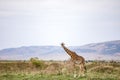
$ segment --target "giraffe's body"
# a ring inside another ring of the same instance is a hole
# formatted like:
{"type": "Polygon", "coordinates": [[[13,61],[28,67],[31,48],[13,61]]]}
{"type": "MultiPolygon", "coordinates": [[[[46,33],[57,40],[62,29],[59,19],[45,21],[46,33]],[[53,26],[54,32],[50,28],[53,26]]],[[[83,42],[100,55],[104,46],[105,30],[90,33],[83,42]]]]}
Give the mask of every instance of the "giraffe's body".
{"type": "Polygon", "coordinates": [[[77,65],[79,65],[80,71],[79,72],[79,76],[82,72],[84,75],[85,69],[86,71],[85,64],[85,59],[81,56],[77,55],[76,52],[74,52],[70,50],[66,47],[65,48],[64,43],[61,44],[61,45],[66,52],[71,58],[70,61],[72,61],[74,66],[77,65]]]}

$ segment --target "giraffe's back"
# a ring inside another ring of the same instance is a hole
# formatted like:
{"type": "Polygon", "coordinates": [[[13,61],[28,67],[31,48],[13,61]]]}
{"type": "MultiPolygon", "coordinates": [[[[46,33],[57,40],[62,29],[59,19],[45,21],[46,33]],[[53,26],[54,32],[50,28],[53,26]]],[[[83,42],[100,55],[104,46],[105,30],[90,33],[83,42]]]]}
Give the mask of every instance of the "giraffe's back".
{"type": "Polygon", "coordinates": [[[76,56],[74,60],[75,63],[79,64],[83,63],[81,64],[85,64],[85,59],[81,56],[76,56]]]}

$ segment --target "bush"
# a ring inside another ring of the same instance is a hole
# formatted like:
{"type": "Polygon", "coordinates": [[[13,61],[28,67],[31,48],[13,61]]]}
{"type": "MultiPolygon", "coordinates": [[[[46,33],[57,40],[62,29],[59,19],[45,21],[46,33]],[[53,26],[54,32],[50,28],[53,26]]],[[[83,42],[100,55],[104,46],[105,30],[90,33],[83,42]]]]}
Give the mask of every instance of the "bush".
{"type": "Polygon", "coordinates": [[[46,68],[47,65],[43,62],[45,61],[39,60],[36,56],[35,58],[31,58],[30,61],[36,68],[38,68],[42,69],[46,68]]]}

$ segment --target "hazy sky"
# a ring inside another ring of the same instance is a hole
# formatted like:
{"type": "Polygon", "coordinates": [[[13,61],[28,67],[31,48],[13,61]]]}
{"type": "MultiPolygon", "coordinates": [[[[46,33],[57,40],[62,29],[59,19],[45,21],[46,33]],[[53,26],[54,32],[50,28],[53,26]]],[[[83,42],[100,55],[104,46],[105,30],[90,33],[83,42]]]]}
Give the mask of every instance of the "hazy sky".
{"type": "Polygon", "coordinates": [[[61,42],[63,42],[70,46],[73,45],[82,45],[90,43],[100,42],[107,41],[116,40],[120,40],[120,0],[0,0],[0,49],[12,47],[28,46],[37,45],[60,45],[61,42]]]}

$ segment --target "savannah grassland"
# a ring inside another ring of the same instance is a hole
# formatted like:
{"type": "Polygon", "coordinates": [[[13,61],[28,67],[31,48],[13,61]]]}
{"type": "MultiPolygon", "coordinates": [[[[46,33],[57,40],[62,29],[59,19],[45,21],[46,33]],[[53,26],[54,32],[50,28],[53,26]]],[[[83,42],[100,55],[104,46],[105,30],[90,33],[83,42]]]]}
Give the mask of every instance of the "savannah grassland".
{"type": "Polygon", "coordinates": [[[103,62],[98,61],[86,62],[86,65],[87,71],[85,76],[78,77],[74,78],[73,75],[73,68],[70,67],[70,64],[64,61],[45,61],[34,59],[29,60],[31,61],[0,61],[0,80],[120,80],[120,62],[115,62],[113,61],[109,62],[101,61],[103,62]]]}

